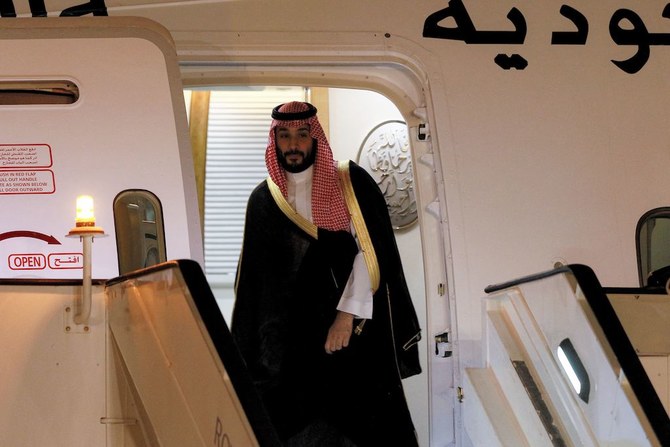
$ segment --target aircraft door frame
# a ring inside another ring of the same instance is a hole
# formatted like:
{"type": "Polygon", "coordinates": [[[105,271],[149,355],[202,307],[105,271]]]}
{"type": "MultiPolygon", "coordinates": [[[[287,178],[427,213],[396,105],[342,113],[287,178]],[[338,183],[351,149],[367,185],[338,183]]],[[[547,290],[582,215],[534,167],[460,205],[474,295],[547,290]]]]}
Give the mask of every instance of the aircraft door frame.
{"type": "Polygon", "coordinates": [[[301,85],[374,90],[388,97],[399,109],[408,125],[410,135],[424,266],[426,310],[426,326],[423,330],[423,348],[428,351],[428,364],[424,365],[428,389],[429,445],[461,444],[456,427],[461,426],[458,402],[459,367],[456,337],[455,297],[451,283],[452,269],[448,226],[442,164],[437,138],[435,114],[433,97],[444,96],[439,83],[429,84],[427,74],[431,61],[425,50],[407,41],[402,42],[403,48],[389,49],[382,33],[361,34],[357,44],[351,44],[352,37],[325,34],[314,38],[328,43],[317,53],[310,47],[289,34],[267,37],[267,33],[245,33],[243,46],[239,35],[216,33],[202,40],[222,42],[215,50],[198,48],[194,43],[186,48],[179,45],[181,33],[175,32],[184,87],[223,85],[301,85]],[[267,48],[267,40],[285,43],[267,48]]]}

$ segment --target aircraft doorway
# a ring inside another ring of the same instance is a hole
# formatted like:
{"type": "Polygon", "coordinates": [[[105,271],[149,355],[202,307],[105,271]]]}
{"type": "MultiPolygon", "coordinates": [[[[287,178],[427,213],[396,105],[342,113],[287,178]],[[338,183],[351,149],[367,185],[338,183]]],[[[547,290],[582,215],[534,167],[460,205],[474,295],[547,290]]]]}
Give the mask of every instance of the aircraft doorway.
{"type": "MultiPolygon", "coordinates": [[[[233,291],[237,259],[241,243],[246,201],[252,189],[267,176],[264,160],[271,110],[276,104],[293,100],[308,100],[319,109],[319,118],[327,134],[336,160],[352,159],[365,167],[370,165],[367,148],[376,145],[395,146],[410,160],[404,160],[401,168],[412,172],[409,138],[403,141],[396,128],[387,130],[385,134],[383,126],[404,121],[399,109],[383,95],[372,91],[338,88],[268,87],[217,87],[211,90],[201,88],[185,91],[186,106],[191,124],[191,134],[195,150],[205,148],[204,158],[195,153],[196,171],[200,170],[202,175],[198,186],[203,190],[202,210],[205,253],[205,271],[226,321],[230,321],[234,299],[233,291]],[[375,131],[388,140],[379,144],[375,131]],[[202,106],[203,97],[209,106],[202,106]]],[[[413,216],[406,216],[395,232],[408,284],[424,335],[420,350],[423,373],[405,380],[404,386],[421,446],[428,446],[429,432],[428,340],[430,336],[426,320],[426,301],[421,237],[414,202],[413,216]]],[[[413,184],[403,184],[400,189],[414,188],[413,184]]]]}

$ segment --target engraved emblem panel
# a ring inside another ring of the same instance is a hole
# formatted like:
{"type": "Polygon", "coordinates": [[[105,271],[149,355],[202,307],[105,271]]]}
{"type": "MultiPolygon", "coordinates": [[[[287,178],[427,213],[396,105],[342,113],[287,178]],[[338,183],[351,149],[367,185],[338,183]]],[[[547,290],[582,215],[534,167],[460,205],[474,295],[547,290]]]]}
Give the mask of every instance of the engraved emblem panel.
{"type": "Polygon", "coordinates": [[[395,229],[404,229],[417,222],[417,212],[415,196],[413,185],[413,173],[408,131],[406,122],[393,120],[380,123],[371,130],[364,140],[359,150],[357,162],[363,168],[374,178],[385,197],[392,224],[395,229]]]}

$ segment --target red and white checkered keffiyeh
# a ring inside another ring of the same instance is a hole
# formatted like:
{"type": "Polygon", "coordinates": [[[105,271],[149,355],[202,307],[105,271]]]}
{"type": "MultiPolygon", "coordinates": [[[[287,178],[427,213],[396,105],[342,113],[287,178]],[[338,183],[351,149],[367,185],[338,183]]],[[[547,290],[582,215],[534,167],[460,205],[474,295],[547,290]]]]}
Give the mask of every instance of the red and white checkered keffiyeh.
{"type": "MultiPolygon", "coordinates": [[[[268,171],[271,178],[280,189],[283,195],[287,198],[287,182],[285,172],[278,160],[276,150],[275,130],[277,126],[297,128],[307,124],[310,130],[310,136],[317,141],[316,157],[313,167],[312,194],[312,221],[317,226],[332,231],[343,230],[350,231],[350,219],[343,195],[338,182],[337,164],[333,157],[332,151],[316,115],[305,119],[299,119],[288,121],[273,119],[270,130],[265,158],[268,171]]],[[[290,102],[280,106],[278,110],[283,113],[294,113],[307,111],[310,107],[307,103],[299,102],[290,102]]]]}

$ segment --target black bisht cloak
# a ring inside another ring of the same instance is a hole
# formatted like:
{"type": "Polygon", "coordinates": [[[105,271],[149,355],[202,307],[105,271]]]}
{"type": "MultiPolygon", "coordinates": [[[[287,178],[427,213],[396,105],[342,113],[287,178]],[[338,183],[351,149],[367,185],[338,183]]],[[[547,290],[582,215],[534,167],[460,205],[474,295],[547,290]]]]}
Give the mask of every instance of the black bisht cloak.
{"type": "MultiPolygon", "coordinates": [[[[376,253],[380,272],[380,285],[373,298],[373,319],[366,320],[361,335],[352,335],[349,347],[328,356],[324,348],[327,332],[336,315],[336,307],[349,274],[357,248],[351,235],[345,232],[330,232],[319,228],[316,240],[291,221],[274,202],[266,180],[257,187],[250,196],[247,210],[243,247],[236,280],[236,298],[232,322],[232,333],[281,438],[288,439],[316,420],[326,421],[360,446],[386,445],[417,446],[415,433],[403,392],[401,379],[421,372],[417,344],[420,338],[418,321],[407,287],[384,197],[373,179],[355,163],[350,162],[351,181],[376,253]]],[[[354,320],[355,328],[361,320],[354,320]]]]}

